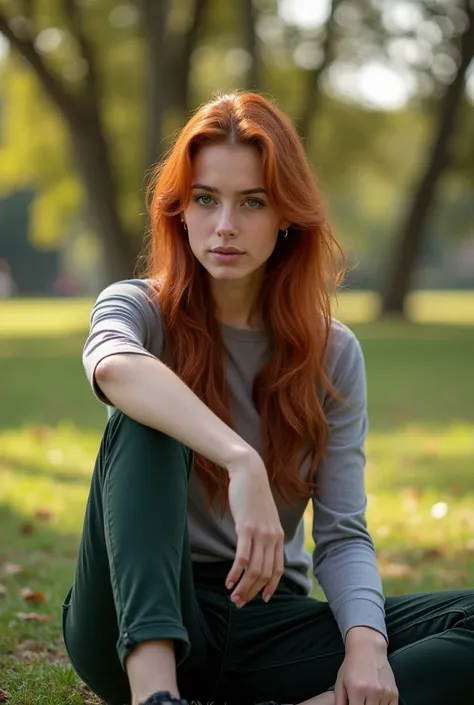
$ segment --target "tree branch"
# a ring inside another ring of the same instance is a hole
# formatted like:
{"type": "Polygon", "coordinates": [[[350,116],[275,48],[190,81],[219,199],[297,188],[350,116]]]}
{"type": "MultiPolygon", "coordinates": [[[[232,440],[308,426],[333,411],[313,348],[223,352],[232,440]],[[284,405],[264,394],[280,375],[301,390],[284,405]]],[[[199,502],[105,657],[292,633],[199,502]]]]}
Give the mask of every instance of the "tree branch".
{"type": "Polygon", "coordinates": [[[37,51],[34,45],[34,40],[30,37],[26,38],[18,36],[11,27],[6,16],[0,10],[0,32],[9,42],[12,47],[23,57],[33,70],[44,89],[50,98],[69,121],[75,121],[77,114],[77,105],[75,99],[68,92],[62,84],[60,80],[46,65],[42,57],[37,51]]]}
{"type": "Polygon", "coordinates": [[[63,10],[69,31],[76,41],[80,49],[82,57],[87,64],[86,87],[86,96],[94,106],[98,105],[100,95],[98,73],[92,44],[84,32],[82,20],[79,9],[75,0],[62,0],[63,10]]]}

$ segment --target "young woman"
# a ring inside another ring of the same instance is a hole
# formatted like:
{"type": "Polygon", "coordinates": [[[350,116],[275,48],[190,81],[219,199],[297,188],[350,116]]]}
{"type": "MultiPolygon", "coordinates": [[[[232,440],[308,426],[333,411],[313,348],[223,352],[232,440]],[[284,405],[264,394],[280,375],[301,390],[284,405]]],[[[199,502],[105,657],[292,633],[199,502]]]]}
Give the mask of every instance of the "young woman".
{"type": "Polygon", "coordinates": [[[198,701],[242,705],[266,701],[297,703],[311,699],[313,705],[469,705],[474,691],[474,591],[384,598],[373,546],[365,521],[364,458],[366,403],[364,364],[359,343],[349,330],[331,316],[329,296],[337,283],[336,246],[300,141],[290,121],[270,102],[254,92],[224,95],[200,108],[185,126],[169,154],[157,170],[150,192],[151,242],[148,278],[110,285],[96,300],[84,354],[85,369],[96,394],[111,410],[93,474],[75,580],[63,606],[64,639],[72,662],[81,678],[108,703],[133,705],[198,701]],[[304,511],[310,500],[314,511],[313,535],[316,547],[311,559],[305,550],[304,511]],[[311,598],[311,568],[327,596],[328,603],[311,598]]]}

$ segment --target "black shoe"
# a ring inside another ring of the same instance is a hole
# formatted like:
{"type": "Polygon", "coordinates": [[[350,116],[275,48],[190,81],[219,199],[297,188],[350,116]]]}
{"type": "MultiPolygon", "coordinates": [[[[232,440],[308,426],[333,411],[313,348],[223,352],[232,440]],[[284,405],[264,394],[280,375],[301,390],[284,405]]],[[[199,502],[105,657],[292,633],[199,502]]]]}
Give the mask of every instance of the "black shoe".
{"type": "Polygon", "coordinates": [[[188,705],[188,701],[184,699],[175,698],[170,692],[166,691],[160,691],[153,694],[145,701],[139,704],[142,705],[188,705]]]}

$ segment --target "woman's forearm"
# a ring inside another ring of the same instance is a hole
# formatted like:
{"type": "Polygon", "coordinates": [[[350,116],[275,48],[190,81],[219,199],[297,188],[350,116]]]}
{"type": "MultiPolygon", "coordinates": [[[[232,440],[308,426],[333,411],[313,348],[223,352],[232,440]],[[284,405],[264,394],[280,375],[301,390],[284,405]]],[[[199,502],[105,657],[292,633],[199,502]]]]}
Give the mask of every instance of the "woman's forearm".
{"type": "Polygon", "coordinates": [[[135,354],[118,354],[106,358],[97,365],[95,372],[95,381],[112,405],[121,410],[126,415],[143,424],[161,431],[174,438],[224,468],[230,469],[232,464],[248,457],[257,464],[261,461],[255,450],[234,431],[211,411],[179,378],[176,374],[159,360],[147,356],[135,354]]]}

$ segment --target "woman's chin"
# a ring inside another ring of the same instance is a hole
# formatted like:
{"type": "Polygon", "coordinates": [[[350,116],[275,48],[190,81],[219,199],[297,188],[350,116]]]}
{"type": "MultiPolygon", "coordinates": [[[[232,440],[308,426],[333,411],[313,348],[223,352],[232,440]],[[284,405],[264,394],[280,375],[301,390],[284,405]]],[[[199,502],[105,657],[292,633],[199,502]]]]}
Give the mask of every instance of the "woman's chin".
{"type": "Polygon", "coordinates": [[[242,271],[235,267],[229,266],[224,266],[222,267],[207,267],[206,269],[209,275],[213,280],[218,281],[237,281],[244,280],[248,279],[250,273],[242,271]]]}

